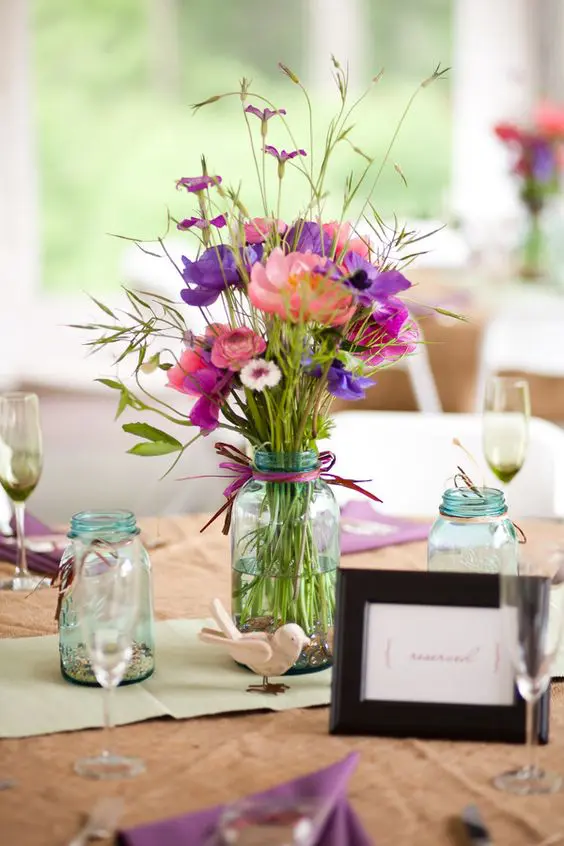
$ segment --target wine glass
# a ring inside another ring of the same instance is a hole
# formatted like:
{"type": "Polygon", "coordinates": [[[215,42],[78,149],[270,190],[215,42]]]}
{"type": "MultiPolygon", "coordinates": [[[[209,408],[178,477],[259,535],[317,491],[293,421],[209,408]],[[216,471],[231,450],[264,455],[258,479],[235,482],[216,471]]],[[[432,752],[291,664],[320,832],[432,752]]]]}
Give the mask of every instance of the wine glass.
{"type": "Polygon", "coordinates": [[[529,763],[520,769],[504,773],[494,778],[494,784],[498,789],[521,795],[553,793],[561,789],[564,781],[559,774],[548,772],[538,767],[538,704],[541,696],[549,688],[552,663],[558,653],[562,636],[564,615],[564,586],[560,569],[561,556],[544,551],[542,558],[536,558],[530,554],[519,561],[515,573],[515,562],[504,561],[500,577],[500,602],[504,640],[514,667],[517,688],[526,703],[526,739],[529,763]]]}
{"type": "Polygon", "coordinates": [[[121,540],[119,545],[97,540],[85,547],[75,542],[75,572],[76,584],[73,589],[73,599],[84,640],[85,651],[97,681],[103,689],[105,748],[98,757],[80,759],[75,764],[75,770],[79,775],[96,779],[130,778],[144,771],[144,764],[140,759],[120,756],[110,751],[112,731],[112,704],[114,691],[122,680],[133,654],[134,634],[138,616],[140,580],[140,542],[137,535],[125,543],[121,540]]]}
{"type": "Polygon", "coordinates": [[[321,831],[331,809],[328,803],[319,800],[297,799],[282,799],[266,797],[245,799],[228,806],[224,810],[220,818],[217,832],[221,846],[290,846],[311,846],[318,841],[321,831]]]}
{"type": "Polygon", "coordinates": [[[528,382],[521,378],[494,376],[489,379],[486,386],[483,423],[483,443],[485,456],[489,466],[498,479],[505,484],[509,483],[521,469],[525,460],[528,443],[528,423],[530,415],[530,399],[528,382]]]}
{"type": "Polygon", "coordinates": [[[27,568],[25,537],[25,503],[40,479],[42,468],[42,439],[40,425],[38,396],[30,393],[17,392],[0,395],[0,483],[12,502],[15,517],[17,540],[17,562],[14,577],[0,582],[0,589],[9,590],[32,590],[38,587],[48,587],[48,582],[44,577],[31,575],[27,568]]]}

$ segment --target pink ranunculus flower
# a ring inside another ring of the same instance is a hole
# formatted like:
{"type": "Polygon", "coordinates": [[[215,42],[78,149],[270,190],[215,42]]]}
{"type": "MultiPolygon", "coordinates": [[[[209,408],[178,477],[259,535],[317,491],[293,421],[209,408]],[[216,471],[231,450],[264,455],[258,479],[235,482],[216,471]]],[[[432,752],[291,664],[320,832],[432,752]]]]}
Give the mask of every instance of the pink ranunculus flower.
{"type": "Polygon", "coordinates": [[[287,230],[287,225],[281,220],[276,220],[272,218],[262,218],[258,217],[253,219],[248,223],[244,224],[244,229],[245,239],[247,244],[259,244],[265,241],[272,229],[276,228],[278,234],[282,234],[287,230]]]}
{"type": "Polygon", "coordinates": [[[252,268],[248,294],[251,303],[257,308],[268,313],[278,314],[282,319],[298,322],[316,321],[322,324],[336,326],[346,323],[354,314],[355,304],[350,292],[337,280],[331,277],[328,259],[309,252],[305,253],[293,252],[286,255],[278,246],[272,251],[265,264],[255,263],[252,268]],[[329,273],[323,273],[327,265],[329,273]]]}
{"type": "Polygon", "coordinates": [[[267,342],[249,327],[229,328],[217,335],[214,341],[211,354],[211,361],[217,367],[235,371],[239,371],[250,361],[265,351],[267,342]]]}
{"type": "Polygon", "coordinates": [[[356,253],[364,258],[368,258],[369,254],[369,246],[366,241],[358,237],[352,237],[356,235],[350,223],[346,222],[340,224],[335,221],[322,224],[323,231],[335,242],[336,246],[335,254],[337,257],[344,252],[352,252],[356,253]]]}
{"type": "Polygon", "coordinates": [[[412,320],[406,307],[399,299],[391,297],[376,306],[371,315],[368,319],[362,319],[357,326],[352,329],[348,336],[348,340],[353,344],[358,344],[369,349],[357,351],[352,350],[356,356],[364,361],[371,367],[377,367],[384,364],[391,364],[414,351],[419,338],[419,332],[417,324],[412,320]]]}

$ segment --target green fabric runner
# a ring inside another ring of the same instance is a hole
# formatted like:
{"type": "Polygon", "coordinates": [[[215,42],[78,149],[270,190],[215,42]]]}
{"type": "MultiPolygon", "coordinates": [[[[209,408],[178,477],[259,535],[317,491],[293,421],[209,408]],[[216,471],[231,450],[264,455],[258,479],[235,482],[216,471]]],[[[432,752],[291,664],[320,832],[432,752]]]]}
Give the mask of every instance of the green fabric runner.
{"type": "MultiPolygon", "coordinates": [[[[287,678],[290,690],[278,696],[246,693],[247,686],[259,680],[248,671],[237,666],[223,650],[200,642],[196,635],[203,625],[213,625],[212,620],[165,620],[156,624],[156,667],[154,675],[143,683],[119,688],[114,695],[113,712],[116,724],[127,724],[164,716],[180,719],[223,713],[264,709],[279,710],[325,705],[330,701],[331,670],[287,678]]],[[[14,738],[78,730],[102,726],[102,689],[76,686],[64,680],[59,671],[58,636],[0,639],[0,738],[14,738]]]]}

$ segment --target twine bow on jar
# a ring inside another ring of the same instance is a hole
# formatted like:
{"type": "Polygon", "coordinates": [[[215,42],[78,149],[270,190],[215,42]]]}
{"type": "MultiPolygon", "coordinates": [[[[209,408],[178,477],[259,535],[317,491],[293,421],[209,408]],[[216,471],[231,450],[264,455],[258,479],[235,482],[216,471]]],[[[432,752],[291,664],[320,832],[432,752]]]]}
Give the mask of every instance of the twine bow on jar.
{"type": "MultiPolygon", "coordinates": [[[[475,484],[470,477],[462,467],[457,465],[457,472],[453,478],[454,486],[463,492],[466,488],[474,495],[483,500],[485,499],[482,489],[475,484]]],[[[460,522],[487,523],[496,521],[501,517],[507,515],[507,507],[505,510],[497,515],[493,516],[482,515],[470,516],[460,516],[454,517],[442,513],[443,519],[447,519],[451,522],[460,522]]],[[[509,518],[507,518],[515,530],[519,544],[525,544],[527,541],[526,535],[521,527],[509,518]]]]}
{"type": "MultiPolygon", "coordinates": [[[[75,556],[73,554],[61,564],[57,573],[51,580],[51,587],[58,590],[57,604],[55,612],[55,621],[59,620],[63,602],[70,590],[74,581],[75,573],[75,556]]],[[[110,543],[101,539],[95,539],[85,547],[84,557],[89,552],[93,551],[103,564],[108,566],[108,552],[117,560],[117,556],[114,549],[110,543]],[[102,549],[106,550],[106,556],[97,550],[102,549]]]]}
{"type": "Polygon", "coordinates": [[[328,484],[342,486],[368,497],[376,502],[383,502],[377,496],[359,486],[359,482],[363,483],[370,480],[357,480],[347,479],[330,472],[336,461],[336,457],[330,450],[319,453],[317,466],[311,470],[299,471],[280,471],[262,472],[255,467],[252,459],[241,450],[232,444],[217,442],[215,446],[216,454],[229,460],[219,462],[219,468],[228,471],[230,475],[221,474],[184,477],[188,479],[207,478],[233,479],[223,492],[227,500],[201,529],[201,533],[223,513],[226,512],[222,534],[228,534],[231,520],[231,513],[235,497],[244,484],[251,479],[267,482],[280,483],[308,483],[320,478],[328,484]]]}

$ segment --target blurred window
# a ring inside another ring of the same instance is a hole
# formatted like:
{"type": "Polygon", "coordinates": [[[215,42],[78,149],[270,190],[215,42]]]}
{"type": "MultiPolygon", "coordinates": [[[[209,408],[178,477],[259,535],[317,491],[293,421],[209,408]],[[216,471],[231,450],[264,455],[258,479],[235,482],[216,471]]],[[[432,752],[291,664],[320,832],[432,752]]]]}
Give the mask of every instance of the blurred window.
{"type": "MultiPolygon", "coordinates": [[[[243,178],[242,198],[251,211],[261,213],[246,131],[236,97],[210,105],[193,115],[189,104],[212,95],[235,90],[242,75],[253,80],[253,88],[286,110],[299,146],[308,147],[307,111],[299,87],[293,85],[276,67],[281,59],[302,78],[316,80],[309,89],[320,128],[327,124],[338,105],[336,90],[329,95],[319,78],[329,72],[329,48],[345,64],[348,57],[329,47],[323,56],[323,46],[345,25],[353,34],[355,78],[368,80],[385,67],[384,75],[358,113],[352,140],[380,162],[410,94],[437,64],[450,65],[452,0],[330,0],[342,15],[327,18],[324,2],[285,0],[283,4],[265,3],[264,0],[31,0],[43,287],[50,295],[83,291],[107,292],[122,284],[120,262],[126,245],[109,232],[148,240],[164,232],[167,205],[175,215],[192,213],[185,194],[174,191],[176,178],[199,173],[200,155],[205,152],[211,171],[236,185],[243,178]]],[[[382,215],[440,218],[449,189],[451,146],[450,81],[442,80],[421,91],[405,122],[388,165],[383,172],[373,199],[382,215]],[[393,166],[398,163],[407,181],[407,188],[393,166]]],[[[347,172],[363,163],[349,146],[343,145],[328,185],[334,199],[328,205],[328,214],[338,209],[347,172]]],[[[281,209],[297,212],[297,199],[305,203],[307,186],[290,182],[291,192],[281,209]]],[[[289,150],[282,125],[272,122],[272,142],[289,150]]]]}

